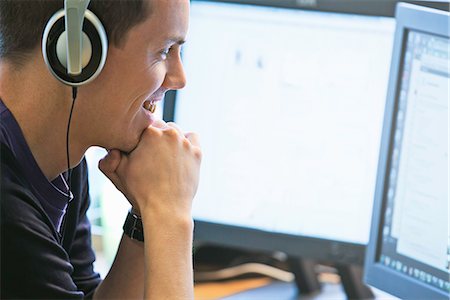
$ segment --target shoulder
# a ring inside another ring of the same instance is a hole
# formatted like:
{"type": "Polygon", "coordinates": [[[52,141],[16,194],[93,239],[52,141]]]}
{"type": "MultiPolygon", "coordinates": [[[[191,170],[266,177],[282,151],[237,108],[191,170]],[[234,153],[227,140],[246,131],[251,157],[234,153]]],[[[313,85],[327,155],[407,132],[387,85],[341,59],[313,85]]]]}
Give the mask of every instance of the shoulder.
{"type": "Polygon", "coordinates": [[[25,177],[20,165],[7,147],[2,144],[1,151],[1,162],[0,169],[1,175],[0,192],[1,222],[3,226],[6,222],[19,221],[30,221],[38,219],[45,223],[45,218],[42,218],[43,214],[43,209],[38,200],[33,194],[25,177]]]}
{"type": "MultiPolygon", "coordinates": [[[[17,219],[17,216],[22,216],[20,219],[24,220],[23,216],[28,214],[31,213],[37,218],[41,219],[44,223],[50,222],[49,227],[51,223],[46,216],[46,214],[40,202],[33,193],[29,183],[26,178],[25,174],[26,170],[22,169],[21,165],[14,156],[7,146],[1,143],[1,160],[0,171],[1,177],[0,188],[1,222],[3,223],[8,220],[17,219]]],[[[88,192],[88,177],[86,160],[83,158],[79,165],[72,170],[72,192],[78,200],[71,204],[76,207],[75,210],[79,210],[89,205],[88,192]]],[[[34,219],[31,215],[26,219],[34,219]]]]}

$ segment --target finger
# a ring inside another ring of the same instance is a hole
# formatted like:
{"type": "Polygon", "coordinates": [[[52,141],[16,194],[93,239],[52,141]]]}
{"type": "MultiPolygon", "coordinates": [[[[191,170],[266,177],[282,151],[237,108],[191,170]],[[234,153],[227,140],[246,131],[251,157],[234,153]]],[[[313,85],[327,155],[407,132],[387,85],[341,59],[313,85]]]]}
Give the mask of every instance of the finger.
{"type": "Polygon", "coordinates": [[[111,150],[104,158],[100,160],[98,166],[102,173],[106,176],[117,186],[121,186],[120,178],[118,176],[116,172],[122,160],[123,154],[118,150],[111,150]]]}
{"type": "Polygon", "coordinates": [[[99,168],[104,172],[110,173],[115,171],[120,163],[121,157],[120,151],[113,149],[108,152],[105,157],[100,160],[99,163],[99,168]]]}
{"type": "Polygon", "coordinates": [[[175,123],[173,122],[168,122],[167,125],[169,128],[173,128],[177,130],[178,131],[180,135],[184,137],[184,134],[180,127],[175,123]]]}
{"type": "Polygon", "coordinates": [[[167,128],[168,126],[166,122],[162,120],[155,120],[151,125],[151,126],[156,128],[163,129],[167,128]]]}
{"type": "Polygon", "coordinates": [[[191,144],[200,148],[200,140],[198,134],[197,134],[193,132],[189,132],[185,134],[185,137],[189,140],[191,144]]]}

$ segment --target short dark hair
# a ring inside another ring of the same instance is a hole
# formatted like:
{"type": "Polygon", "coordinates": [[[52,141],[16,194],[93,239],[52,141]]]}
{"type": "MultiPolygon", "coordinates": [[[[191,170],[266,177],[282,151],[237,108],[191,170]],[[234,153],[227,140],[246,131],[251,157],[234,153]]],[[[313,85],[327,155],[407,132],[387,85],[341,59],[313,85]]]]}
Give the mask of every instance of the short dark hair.
{"type": "MultiPolygon", "coordinates": [[[[36,46],[40,45],[45,25],[53,14],[64,7],[64,0],[0,0],[0,60],[8,60],[15,64],[20,64],[24,62],[27,56],[36,46]]],[[[150,9],[144,0],[91,0],[88,8],[100,19],[104,26],[108,37],[109,43],[119,46],[130,29],[144,20],[150,13],[150,9]]]]}

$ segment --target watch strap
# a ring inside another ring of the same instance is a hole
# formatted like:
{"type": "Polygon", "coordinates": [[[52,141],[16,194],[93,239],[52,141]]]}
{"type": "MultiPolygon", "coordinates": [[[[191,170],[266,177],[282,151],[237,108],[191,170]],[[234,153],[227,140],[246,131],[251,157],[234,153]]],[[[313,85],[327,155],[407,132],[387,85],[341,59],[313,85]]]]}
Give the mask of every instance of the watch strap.
{"type": "Polygon", "coordinates": [[[132,239],[144,242],[144,233],[143,229],[142,220],[140,216],[135,213],[131,210],[130,210],[127,215],[125,222],[123,226],[124,233],[132,239]]]}

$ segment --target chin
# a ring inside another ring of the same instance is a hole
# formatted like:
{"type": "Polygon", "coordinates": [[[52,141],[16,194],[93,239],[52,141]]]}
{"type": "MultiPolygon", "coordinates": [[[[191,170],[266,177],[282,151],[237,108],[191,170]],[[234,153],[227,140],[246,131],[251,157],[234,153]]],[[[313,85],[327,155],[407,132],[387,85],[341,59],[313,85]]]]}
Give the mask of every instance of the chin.
{"type": "Polygon", "coordinates": [[[118,129],[115,133],[115,138],[110,140],[113,144],[114,149],[117,149],[125,153],[129,153],[133,151],[138,145],[142,134],[147,127],[142,121],[140,122],[134,122],[128,125],[127,130],[118,131],[118,129]]]}
{"type": "Polygon", "coordinates": [[[127,139],[119,139],[111,140],[103,146],[102,147],[106,149],[115,149],[120,151],[124,153],[129,153],[133,151],[137,146],[139,142],[139,137],[133,138],[129,138],[132,136],[128,133],[125,133],[120,136],[125,137],[127,137],[127,139]]]}
{"type": "Polygon", "coordinates": [[[138,146],[139,140],[137,139],[138,140],[130,141],[129,141],[122,146],[119,150],[125,153],[129,153],[131,152],[138,146]]]}
{"type": "Polygon", "coordinates": [[[123,152],[128,153],[132,152],[138,145],[143,131],[145,129],[143,129],[139,131],[139,134],[134,134],[128,133],[126,137],[128,138],[124,143],[120,150],[123,152]]]}

